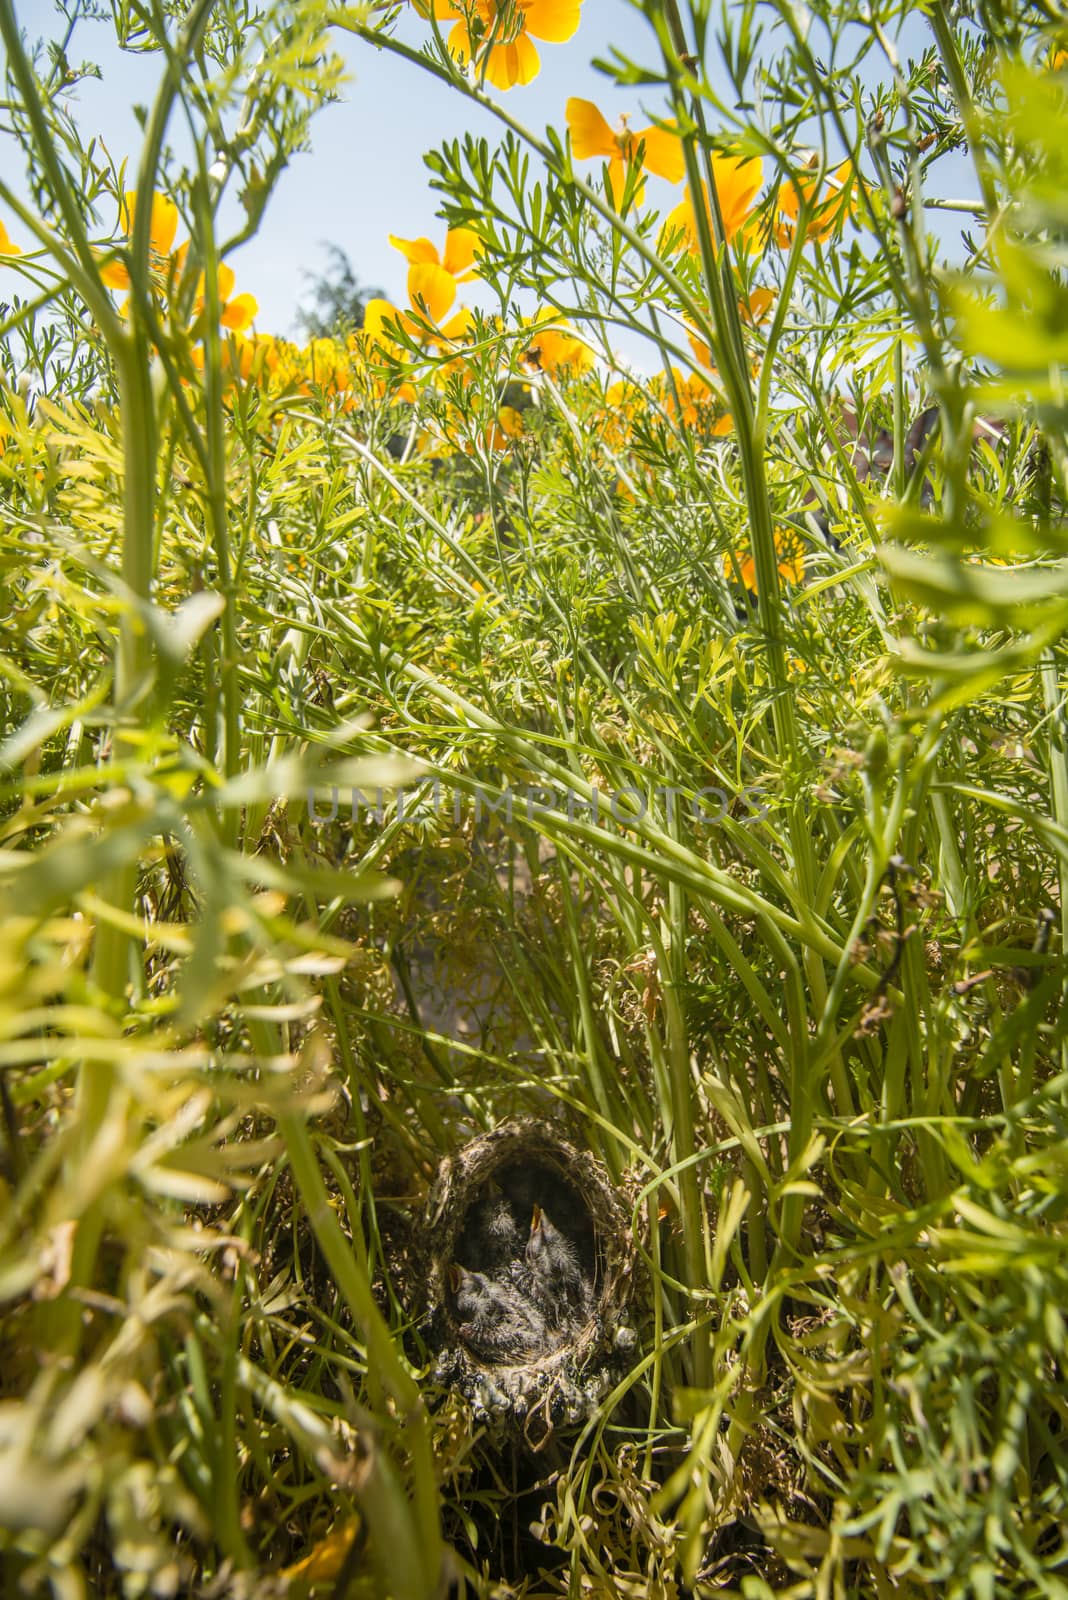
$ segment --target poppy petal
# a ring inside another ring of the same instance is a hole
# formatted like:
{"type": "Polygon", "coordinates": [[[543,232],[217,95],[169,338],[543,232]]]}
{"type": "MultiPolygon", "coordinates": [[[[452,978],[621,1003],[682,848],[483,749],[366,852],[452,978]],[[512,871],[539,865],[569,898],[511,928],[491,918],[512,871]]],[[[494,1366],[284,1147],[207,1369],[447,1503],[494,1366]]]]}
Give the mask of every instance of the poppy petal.
{"type": "Polygon", "coordinates": [[[470,34],[467,23],[462,20],[457,22],[450,33],[447,41],[449,52],[458,59],[461,64],[465,64],[470,60],[472,53],[470,34]]]}
{"type": "Polygon", "coordinates": [[[443,340],[450,342],[462,341],[470,336],[474,327],[474,315],[469,308],[464,307],[452,315],[447,322],[440,327],[443,340]]]}
{"type": "Polygon", "coordinates": [[[158,255],[165,256],[171,251],[176,234],[179,216],[177,206],[164,195],[156,193],[153,195],[150,225],[150,240],[152,248],[158,255]]]}
{"type": "Polygon", "coordinates": [[[521,33],[509,44],[493,46],[489,50],[486,63],[486,79],[495,87],[503,91],[518,85],[526,85],[536,77],[540,70],[540,60],[537,50],[525,33],[521,33]]]}
{"type": "Polygon", "coordinates": [[[728,244],[746,221],[763,181],[763,164],[760,158],[740,159],[736,157],[713,154],[711,159],[726,237],[728,244]]]}
{"type": "Polygon", "coordinates": [[[746,300],[738,304],[744,320],[754,325],[762,320],[767,314],[776,297],[775,291],[765,288],[755,288],[746,300]]]}
{"type": "MultiPolygon", "coordinates": [[[[553,327],[540,327],[520,356],[520,362],[531,370],[553,374],[565,368],[577,373],[587,370],[595,364],[593,354],[586,344],[573,333],[566,318],[557,318],[553,327]]],[[[542,309],[535,320],[539,324],[555,316],[551,310],[542,309]]]]}
{"type": "Polygon", "coordinates": [[[258,311],[258,303],[252,295],[244,293],[227,303],[224,308],[220,319],[223,326],[238,333],[251,325],[258,311]]]}
{"type": "Polygon", "coordinates": [[[108,263],[100,268],[100,275],[103,281],[108,287],[118,290],[128,290],[131,286],[131,280],[126,266],[120,261],[116,260],[108,263]]]}
{"type": "Polygon", "coordinates": [[[635,136],[644,143],[645,149],[643,164],[648,171],[673,183],[681,182],[685,174],[685,165],[682,143],[678,135],[662,128],[648,127],[635,136]]]}
{"type": "Polygon", "coordinates": [[[388,237],[391,245],[399,250],[412,266],[427,263],[436,265],[441,264],[438,251],[431,241],[424,237],[413,240],[405,240],[391,234],[388,237]]]}
{"type": "Polygon", "coordinates": [[[405,314],[384,298],[373,298],[366,303],[364,310],[363,332],[371,343],[387,341],[391,335],[389,324],[403,324],[406,319],[405,314]]]}
{"type": "Polygon", "coordinates": [[[665,218],[658,239],[658,250],[665,252],[670,244],[674,250],[685,249],[692,253],[697,250],[697,239],[692,206],[689,199],[689,191],[687,187],[685,199],[672,209],[665,218]]]}
{"type": "Polygon", "coordinates": [[[445,247],[441,263],[445,270],[459,280],[462,275],[475,276],[474,271],[469,271],[475,261],[484,251],[483,241],[473,230],[461,227],[447,229],[445,247]]]}
{"type": "MultiPolygon", "coordinates": [[[[149,234],[151,248],[159,256],[167,255],[172,248],[177,229],[178,219],[177,206],[164,195],[154,192],[152,200],[149,234]]],[[[120,206],[120,225],[128,238],[132,237],[136,210],[136,191],[126,191],[120,206]]]]}
{"type": "Polygon", "coordinates": [[[581,0],[525,0],[523,15],[527,31],[545,42],[565,42],[573,37],[578,28],[581,17],[581,0]]]}
{"type": "Polygon", "coordinates": [[[431,322],[438,325],[451,308],[457,296],[457,285],[454,276],[439,265],[429,263],[411,266],[408,276],[408,293],[413,309],[424,312],[431,322]]]}
{"type": "Polygon", "coordinates": [[[595,104],[582,98],[572,97],[566,103],[565,114],[571,138],[573,156],[581,161],[599,156],[611,158],[618,155],[617,140],[605,118],[595,104]]]}
{"type": "Polygon", "coordinates": [[[688,340],[695,356],[699,363],[707,369],[714,372],[716,369],[709,346],[697,337],[694,333],[690,332],[688,336],[688,340]]]}

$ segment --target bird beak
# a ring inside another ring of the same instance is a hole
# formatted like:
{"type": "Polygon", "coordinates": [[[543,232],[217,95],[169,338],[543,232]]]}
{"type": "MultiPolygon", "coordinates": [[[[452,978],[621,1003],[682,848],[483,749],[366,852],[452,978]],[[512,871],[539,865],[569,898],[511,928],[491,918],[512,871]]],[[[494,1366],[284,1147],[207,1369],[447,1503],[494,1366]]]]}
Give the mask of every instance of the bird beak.
{"type": "Polygon", "coordinates": [[[462,1286],[463,1280],[463,1270],[458,1264],[452,1263],[447,1270],[447,1276],[448,1286],[452,1293],[456,1294],[462,1286]]]}
{"type": "Polygon", "coordinates": [[[543,1213],[539,1205],[535,1204],[533,1208],[533,1212],[531,1226],[531,1234],[540,1231],[543,1213]]]}

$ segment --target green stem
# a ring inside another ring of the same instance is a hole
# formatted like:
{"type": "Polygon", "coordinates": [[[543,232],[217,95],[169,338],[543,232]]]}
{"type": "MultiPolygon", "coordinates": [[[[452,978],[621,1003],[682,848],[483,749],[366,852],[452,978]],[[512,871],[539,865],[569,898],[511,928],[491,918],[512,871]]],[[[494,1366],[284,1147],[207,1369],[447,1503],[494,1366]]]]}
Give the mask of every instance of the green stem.
{"type": "MultiPolygon", "coordinates": [[[[208,510],[219,590],[225,602],[221,616],[219,673],[223,711],[223,773],[230,780],[240,771],[240,704],[238,679],[239,657],[235,588],[233,582],[226,495],[226,440],[223,396],[222,339],[220,333],[219,264],[203,149],[198,145],[198,161],[201,169],[197,197],[197,217],[202,248],[205,289],[202,317],[204,328],[204,393],[208,471],[208,510]]],[[[240,819],[235,809],[221,815],[224,844],[235,847],[240,819]]]]}
{"type": "MultiPolygon", "coordinates": [[[[65,227],[68,239],[79,267],[78,288],[108,341],[114,346],[121,338],[121,327],[99,275],[99,268],[91,250],[83,222],[81,206],[75,196],[68,176],[60,160],[33,69],[25,53],[11,0],[0,0],[0,33],[6,50],[8,67],[20,94],[33,137],[36,153],[42,164],[65,227]]],[[[34,230],[62,266],[65,254],[50,238],[46,230],[36,226],[34,230]]]]}
{"type": "MultiPolygon", "coordinates": [[[[1065,696],[1056,657],[1050,649],[1042,657],[1040,671],[1043,700],[1047,711],[1049,732],[1048,759],[1053,820],[1062,827],[1068,827],[1068,719],[1065,712],[1065,696]]],[[[1058,867],[1062,952],[1068,950],[1068,859],[1063,852],[1058,852],[1058,867]]],[[[1068,1040],[1062,1039],[1060,1046],[1062,1072],[1068,1069],[1068,1040]]],[[[1068,1005],[1068,977],[1062,989],[1064,1003],[1068,1005]]]]}
{"type": "Polygon", "coordinates": [[[331,1206],[305,1118],[290,1112],[279,1119],[293,1174],[324,1258],[368,1348],[368,1363],[393,1402],[410,1457],[414,1496],[412,1505],[402,1513],[391,1481],[372,1471],[361,1485],[360,1498],[376,1538],[376,1556],[392,1573],[391,1591],[405,1600],[429,1600],[437,1593],[443,1558],[438,1511],[438,1491],[424,1405],[417,1384],[399,1358],[390,1330],[378,1309],[369,1284],[331,1206]]]}
{"type": "MultiPolygon", "coordinates": [[[[684,1018],[679,998],[684,967],[680,949],[685,929],[685,916],[680,914],[685,894],[678,884],[669,887],[668,915],[662,919],[660,936],[651,929],[660,975],[672,1112],[672,1162],[685,1163],[678,1174],[683,1252],[687,1284],[692,1288],[704,1288],[708,1282],[709,1271],[705,1248],[706,1220],[698,1169],[690,1159],[697,1151],[693,1086],[684,1018]]],[[[692,1349],[692,1380],[699,1389],[709,1386],[712,1371],[710,1342],[703,1334],[695,1339],[692,1349]]]]}
{"type": "Polygon", "coordinates": [[[988,220],[993,218],[997,210],[997,197],[990,169],[983,153],[979,121],[953,31],[942,0],[933,0],[928,14],[950,90],[958,106],[988,220]]]}

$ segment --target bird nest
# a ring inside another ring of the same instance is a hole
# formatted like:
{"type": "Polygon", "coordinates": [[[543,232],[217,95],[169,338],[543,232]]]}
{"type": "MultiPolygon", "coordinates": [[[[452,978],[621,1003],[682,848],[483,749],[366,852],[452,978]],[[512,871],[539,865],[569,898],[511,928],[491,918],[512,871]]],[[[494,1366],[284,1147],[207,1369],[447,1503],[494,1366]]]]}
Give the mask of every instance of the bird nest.
{"type": "Polygon", "coordinates": [[[601,1164],[546,1123],[516,1118],[473,1140],[442,1162],[428,1198],[421,1227],[426,1315],[423,1333],[436,1360],[435,1378],[465,1394],[482,1420],[506,1421],[537,1446],[561,1423],[579,1423],[593,1412],[637,1341],[626,1314],[633,1281],[633,1244],[627,1211],[601,1164]]]}

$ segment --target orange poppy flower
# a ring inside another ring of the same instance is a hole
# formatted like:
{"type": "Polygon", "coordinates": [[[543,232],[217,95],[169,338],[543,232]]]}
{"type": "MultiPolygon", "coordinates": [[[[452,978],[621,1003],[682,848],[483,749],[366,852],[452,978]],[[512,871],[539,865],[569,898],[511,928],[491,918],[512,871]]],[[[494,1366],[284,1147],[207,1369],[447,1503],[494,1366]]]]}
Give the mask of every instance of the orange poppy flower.
{"type": "MultiPolygon", "coordinates": [[[[220,262],[217,269],[217,286],[221,326],[235,333],[243,332],[250,326],[258,312],[258,302],[251,294],[245,293],[234,296],[235,276],[233,269],[226,262],[220,262]]],[[[194,316],[199,317],[205,307],[205,274],[201,272],[198,279],[194,301],[194,316]]],[[[175,271],[179,277],[183,273],[190,243],[187,239],[174,254],[175,271]]]]}
{"type": "Polygon", "coordinates": [[[304,378],[325,392],[340,393],[350,389],[353,379],[352,367],[347,348],[328,337],[311,339],[304,351],[304,378]]]}
{"type": "MultiPolygon", "coordinates": [[[[190,246],[188,239],[175,251],[174,243],[178,222],[178,208],[172,201],[160,193],[154,193],[149,228],[151,270],[165,282],[181,276],[190,246]]],[[[234,295],[235,279],[233,269],[222,262],[218,268],[218,291],[221,325],[232,332],[241,333],[251,325],[258,311],[258,303],[251,294],[234,295]]],[[[130,288],[130,278],[126,265],[120,261],[111,261],[101,267],[101,277],[109,287],[122,290],[130,288]]],[[[120,209],[120,221],[128,241],[132,238],[137,196],[132,191],[125,194],[120,209]]],[[[194,315],[199,317],[204,307],[204,274],[200,273],[194,304],[194,315]]]]}
{"type": "MultiPolygon", "coordinates": [[[[173,247],[178,223],[178,208],[169,198],[157,192],[153,194],[149,229],[150,245],[150,264],[155,271],[166,272],[169,255],[173,247]]],[[[108,286],[117,289],[130,289],[131,281],[126,266],[120,261],[113,261],[101,267],[101,277],[108,286]]],[[[130,190],[124,196],[120,206],[120,224],[128,244],[132,236],[136,206],[136,193],[130,190]]]]}
{"type": "MultiPolygon", "coordinates": [[[[639,131],[631,131],[624,116],[616,130],[612,129],[596,105],[585,99],[571,97],[565,107],[574,157],[580,160],[602,157],[609,161],[608,191],[614,205],[618,205],[623,195],[628,167],[637,160],[640,147],[644,146],[642,168],[673,183],[682,181],[685,166],[681,143],[677,135],[664,129],[651,126],[639,131]]],[[[635,193],[635,203],[641,204],[644,186],[640,181],[635,193]]]]}
{"type": "MultiPolygon", "coordinates": [[[[775,298],[775,291],[763,288],[755,288],[747,299],[740,299],[738,303],[739,310],[743,323],[754,328],[767,314],[775,298]]],[[[716,371],[709,346],[691,329],[687,328],[688,340],[694,354],[699,363],[712,372],[716,371]]]]}
{"type": "MultiPolygon", "coordinates": [[[[234,297],[235,277],[233,270],[225,263],[220,263],[218,270],[218,286],[221,325],[234,332],[240,332],[250,326],[258,311],[258,303],[252,295],[243,293],[234,297]]],[[[204,303],[198,299],[198,311],[204,303]]]]}
{"type": "MultiPolygon", "coordinates": [[[[239,378],[246,383],[254,374],[258,350],[256,341],[236,334],[223,343],[221,350],[221,370],[224,378],[231,382],[239,378]]],[[[193,367],[202,372],[205,364],[204,344],[198,344],[189,352],[193,367]]],[[[263,362],[259,364],[262,370],[263,362]]]]}
{"type": "Polygon", "coordinates": [[[449,228],[446,234],[444,251],[441,255],[431,241],[424,236],[412,241],[389,235],[390,243],[402,253],[409,263],[407,288],[412,309],[421,312],[432,323],[439,324],[453,305],[458,291],[458,284],[478,276],[473,262],[485,249],[482,240],[471,230],[463,228],[449,228]]]}
{"type": "Polygon", "coordinates": [[[625,448],[630,438],[634,424],[645,410],[646,396],[641,386],[628,377],[610,384],[605,393],[603,409],[599,417],[605,442],[612,448],[618,450],[625,448]]]}
{"type": "Polygon", "coordinates": [[[530,324],[536,331],[520,355],[520,363],[530,371],[547,373],[552,376],[566,369],[575,375],[588,370],[594,365],[593,352],[572,330],[568,320],[545,308],[539,312],[530,324]]]}
{"type": "Polygon", "coordinates": [[[267,334],[256,334],[244,341],[251,349],[251,375],[260,382],[268,382],[283,369],[286,359],[287,346],[285,342],[267,334]]]}
{"type": "Polygon", "coordinates": [[[414,334],[418,327],[409,316],[383,298],[374,298],[365,303],[363,325],[359,337],[367,347],[378,347],[392,356],[401,349],[393,336],[390,324],[396,324],[406,332],[414,334]]]}
{"type": "MultiPolygon", "coordinates": [[[[357,338],[360,348],[366,359],[378,358],[378,361],[396,365],[409,360],[408,353],[391,335],[389,324],[398,324],[407,331],[412,324],[409,317],[382,298],[373,298],[365,304],[363,327],[357,338]]],[[[411,402],[416,400],[416,388],[410,380],[404,380],[395,391],[396,398],[411,402]]],[[[378,398],[384,396],[389,386],[385,378],[375,377],[374,389],[378,398]]]]}
{"type": "MultiPolygon", "coordinates": [[[[802,540],[796,529],[779,526],[774,531],[775,548],[779,557],[778,572],[786,583],[796,585],[804,580],[804,548],[802,540]]],[[[758,589],[755,562],[750,550],[737,554],[737,565],[744,587],[755,593],[758,589]]],[[[734,564],[729,556],[724,558],[724,572],[729,579],[734,577],[734,564]]]]}
{"type": "MultiPolygon", "coordinates": [[[[763,162],[758,158],[744,158],[713,153],[711,159],[722,218],[726,243],[731,244],[745,225],[752,211],[763,180],[763,162]]],[[[696,220],[690,189],[687,185],[684,200],[666,218],[661,234],[661,249],[673,235],[682,230],[681,247],[693,255],[699,248],[696,220]]],[[[701,195],[711,227],[707,188],[702,182],[701,195]]]]}
{"type": "MultiPolygon", "coordinates": [[[[522,415],[512,407],[503,404],[500,409],[496,421],[489,424],[482,429],[482,438],[485,448],[493,452],[508,450],[516,439],[521,438],[524,431],[522,415]]],[[[468,444],[463,447],[468,455],[473,453],[472,446],[468,444]]]]}
{"type": "Polygon", "coordinates": [[[776,297],[776,292],[770,289],[758,287],[754,289],[746,299],[739,301],[739,308],[744,322],[753,327],[765,318],[776,297]]]}
{"type": "MultiPolygon", "coordinates": [[[[387,324],[394,324],[410,340],[441,350],[451,349],[470,336],[473,326],[473,313],[463,306],[439,327],[429,328],[425,315],[420,312],[414,315],[400,309],[383,299],[373,299],[366,304],[364,315],[363,332],[372,343],[377,343],[392,356],[398,359],[408,356],[404,347],[387,329],[387,324]]],[[[450,362],[445,368],[439,369],[439,375],[452,369],[455,364],[450,362]]]]}
{"type": "Polygon", "coordinates": [[[12,242],[6,228],[2,222],[0,222],[0,255],[9,256],[14,256],[22,253],[19,247],[12,242]]]}
{"type": "MultiPolygon", "coordinates": [[[[852,163],[847,159],[829,178],[822,200],[818,202],[806,227],[806,240],[820,241],[828,237],[851,213],[853,206],[852,163]]],[[[779,218],[775,226],[776,243],[786,248],[793,240],[802,200],[808,205],[814,193],[815,176],[810,179],[801,178],[796,183],[792,180],[780,186],[777,199],[779,218]]]]}
{"type": "Polygon", "coordinates": [[[480,25],[473,30],[460,0],[416,0],[417,9],[440,20],[456,22],[448,38],[449,50],[463,63],[473,59],[490,84],[502,91],[531,81],[540,71],[540,59],[531,37],[548,42],[565,42],[573,36],[579,25],[582,0],[512,0],[474,0],[470,9],[480,25]],[[506,20],[511,9],[515,20],[509,25],[506,20]]]}
{"type": "MultiPolygon", "coordinates": [[[[698,373],[684,374],[672,366],[670,377],[661,374],[654,382],[653,389],[665,413],[689,429],[703,428],[711,437],[721,437],[733,431],[733,417],[725,408],[724,396],[711,380],[698,373]]],[[[713,378],[717,373],[710,360],[704,362],[713,378]]]]}

